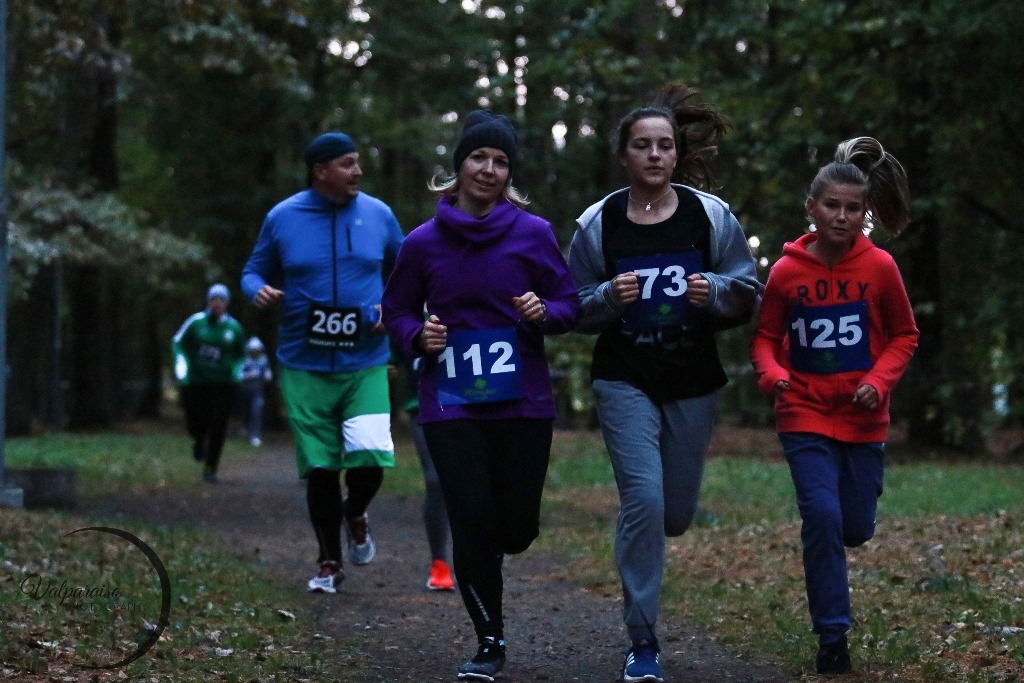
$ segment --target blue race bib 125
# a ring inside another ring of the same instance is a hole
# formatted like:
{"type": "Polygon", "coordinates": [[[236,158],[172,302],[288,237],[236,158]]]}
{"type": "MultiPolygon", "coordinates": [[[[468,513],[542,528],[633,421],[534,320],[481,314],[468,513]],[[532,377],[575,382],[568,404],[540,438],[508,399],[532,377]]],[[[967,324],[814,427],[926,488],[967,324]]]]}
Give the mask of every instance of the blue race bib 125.
{"type": "Polygon", "coordinates": [[[870,343],[866,301],[820,306],[797,306],[792,309],[789,320],[789,346],[791,366],[795,370],[819,374],[827,374],[867,370],[871,368],[870,343]]]}

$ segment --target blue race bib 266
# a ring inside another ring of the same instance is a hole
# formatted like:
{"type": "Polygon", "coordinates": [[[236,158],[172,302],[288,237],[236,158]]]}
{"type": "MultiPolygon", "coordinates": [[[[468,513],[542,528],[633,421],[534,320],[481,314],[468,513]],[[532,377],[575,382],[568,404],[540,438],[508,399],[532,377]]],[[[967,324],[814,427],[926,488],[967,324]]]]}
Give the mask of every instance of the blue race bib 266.
{"type": "Polygon", "coordinates": [[[372,305],[359,305],[335,307],[315,303],[310,306],[307,322],[307,339],[310,344],[319,347],[334,349],[354,348],[359,340],[367,336],[380,317],[379,307],[372,305]]]}

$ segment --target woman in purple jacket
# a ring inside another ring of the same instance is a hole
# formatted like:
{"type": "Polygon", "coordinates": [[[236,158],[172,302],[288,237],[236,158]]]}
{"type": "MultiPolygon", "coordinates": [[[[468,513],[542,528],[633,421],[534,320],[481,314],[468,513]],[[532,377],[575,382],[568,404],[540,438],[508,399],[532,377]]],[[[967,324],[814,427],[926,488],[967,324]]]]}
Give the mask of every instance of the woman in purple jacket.
{"type": "Polygon", "coordinates": [[[478,636],[479,652],[459,667],[459,679],[492,680],[505,663],[502,605],[502,564],[504,555],[524,552],[538,535],[541,496],[550,454],[555,406],[544,346],[544,334],[562,334],[573,328],[578,308],[576,289],[549,222],[524,210],[525,198],[511,185],[519,136],[507,118],[479,109],[468,114],[454,153],[454,175],[433,180],[429,187],[439,195],[436,215],[407,235],[382,299],[383,320],[394,342],[408,356],[425,358],[419,385],[420,421],[443,488],[451,525],[454,566],[460,592],[478,636]]]}

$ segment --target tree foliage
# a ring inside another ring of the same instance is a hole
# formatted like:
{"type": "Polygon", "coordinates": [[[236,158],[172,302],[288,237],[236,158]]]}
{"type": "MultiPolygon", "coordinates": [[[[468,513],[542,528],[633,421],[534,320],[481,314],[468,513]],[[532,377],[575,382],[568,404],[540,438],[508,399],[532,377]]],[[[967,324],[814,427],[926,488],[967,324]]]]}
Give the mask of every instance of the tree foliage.
{"type": "MultiPolygon", "coordinates": [[[[922,332],[921,348],[897,396],[896,410],[918,444],[975,447],[997,421],[1024,419],[1024,345],[1019,338],[1021,195],[1015,184],[1024,148],[1016,75],[1024,65],[1015,41],[1024,25],[1024,6],[1010,1],[922,0],[894,5],[880,0],[632,0],[540,2],[533,0],[205,0],[61,0],[12,0],[8,84],[14,307],[33,297],[54,298],[52,264],[61,262],[85,278],[115,276],[108,286],[145,292],[147,338],[164,338],[194,306],[211,276],[235,283],[266,209],[303,184],[302,147],[314,135],[330,127],[350,131],[360,143],[366,190],[390,203],[407,231],[434,211],[426,180],[451,166],[452,144],[467,110],[486,106],[512,117],[522,134],[522,164],[515,180],[567,244],[579,212],[626,181],[610,151],[618,118],[672,80],[697,86],[733,123],[716,162],[721,194],[756,241],[763,274],[805,224],[802,206],[806,185],[842,139],[864,134],[876,137],[908,167],[916,220],[903,237],[879,242],[894,253],[904,273],[922,332]],[[993,386],[1006,391],[1007,411],[991,411],[993,386]]],[[[743,331],[725,340],[729,365],[747,367],[743,331]]],[[[234,310],[249,328],[272,336],[272,322],[237,304],[234,310]]],[[[575,370],[578,345],[567,341],[553,353],[575,370]]],[[[122,379],[161,363],[149,360],[116,370],[122,379]]],[[[105,310],[114,329],[136,323],[122,312],[105,310]]],[[[741,408],[764,412],[764,404],[748,396],[741,408]]],[[[72,303],[62,323],[71,326],[79,304],[72,303]]]]}

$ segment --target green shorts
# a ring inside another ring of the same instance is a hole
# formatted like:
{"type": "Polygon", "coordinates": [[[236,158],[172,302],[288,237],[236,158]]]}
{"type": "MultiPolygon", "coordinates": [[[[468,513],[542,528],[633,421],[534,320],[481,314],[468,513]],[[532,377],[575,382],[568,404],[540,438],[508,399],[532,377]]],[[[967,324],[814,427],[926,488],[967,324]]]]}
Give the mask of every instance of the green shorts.
{"type": "Polygon", "coordinates": [[[306,477],[312,468],[336,470],[358,467],[395,467],[395,460],[390,421],[390,403],[386,364],[362,370],[344,373],[323,373],[280,368],[280,387],[296,446],[296,458],[299,476],[306,477]]]}

